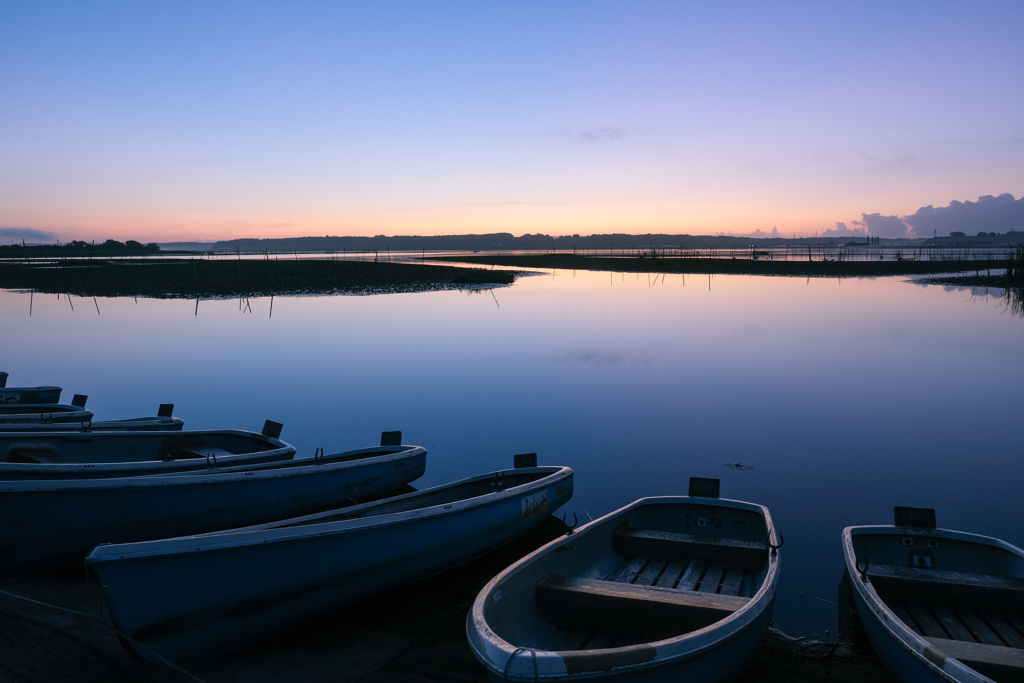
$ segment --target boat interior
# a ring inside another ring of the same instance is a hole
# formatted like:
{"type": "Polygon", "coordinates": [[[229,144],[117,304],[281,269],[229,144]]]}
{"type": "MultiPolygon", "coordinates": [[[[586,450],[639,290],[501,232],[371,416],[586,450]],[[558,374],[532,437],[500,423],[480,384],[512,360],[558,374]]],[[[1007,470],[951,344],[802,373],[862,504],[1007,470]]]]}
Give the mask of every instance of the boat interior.
{"type": "Polygon", "coordinates": [[[142,432],[114,433],[77,432],[49,434],[0,435],[0,462],[19,463],[70,464],[88,463],[165,461],[202,458],[215,462],[216,457],[262,452],[275,449],[275,445],[266,439],[254,435],[225,432],[164,432],[148,433],[142,432]]]}
{"type": "Polygon", "coordinates": [[[931,531],[907,527],[893,527],[890,533],[855,533],[852,538],[857,560],[857,570],[873,587],[887,607],[912,631],[927,640],[937,654],[958,660],[997,682],[1024,681],[1024,558],[1002,547],[936,532],[932,521],[931,531]]]}
{"type": "Polygon", "coordinates": [[[441,505],[450,504],[526,485],[550,476],[562,468],[550,467],[532,471],[505,471],[474,478],[446,486],[420,491],[357,506],[307,516],[302,518],[265,526],[280,528],[318,524],[371,517],[428,508],[441,505]]]}
{"type": "Polygon", "coordinates": [[[759,510],[706,503],[653,501],[633,508],[581,533],[576,542],[561,546],[543,556],[502,586],[506,606],[489,608],[488,623],[505,640],[518,646],[562,652],[620,648],[673,638],[710,626],[743,608],[762,586],[768,571],[770,549],[766,520],[759,510]]]}

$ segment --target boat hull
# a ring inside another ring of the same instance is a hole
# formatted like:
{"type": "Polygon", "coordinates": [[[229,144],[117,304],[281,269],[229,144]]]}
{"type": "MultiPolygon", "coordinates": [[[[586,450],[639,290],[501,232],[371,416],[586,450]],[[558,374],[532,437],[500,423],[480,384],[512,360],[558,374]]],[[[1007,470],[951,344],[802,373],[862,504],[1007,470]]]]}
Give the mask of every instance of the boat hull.
{"type": "MultiPolygon", "coordinates": [[[[953,657],[942,655],[943,642],[955,644],[954,640],[932,638],[930,642],[901,620],[885,599],[900,601],[890,591],[886,599],[879,595],[869,574],[871,570],[862,566],[866,556],[872,566],[906,567],[908,556],[917,553],[936,556],[940,567],[949,572],[968,571],[983,575],[997,576],[1006,571],[1019,579],[1024,572],[1024,551],[995,538],[949,530],[886,526],[847,527],[842,534],[844,555],[855,605],[871,644],[887,669],[901,683],[991,683],[991,679],[953,657]],[[870,538],[883,538],[891,540],[888,548],[882,543],[868,545],[870,538]]],[[[972,604],[976,612],[981,613],[977,606],[972,604]]]]}
{"type": "Polygon", "coordinates": [[[126,420],[47,423],[0,423],[0,434],[18,432],[88,431],[94,432],[113,431],[182,431],[185,422],[179,418],[155,418],[137,418],[126,420]]]}
{"type": "Polygon", "coordinates": [[[335,462],[307,460],[217,469],[211,472],[109,479],[0,482],[0,572],[9,573],[34,565],[80,560],[91,548],[103,543],[122,543],[188,535],[250,525],[344,506],[394,489],[423,475],[427,452],[420,447],[410,446],[379,450],[383,455],[335,462]]]}
{"type": "Polygon", "coordinates": [[[155,660],[149,650],[173,661],[198,658],[240,647],[298,624],[308,618],[441,571],[481,555],[531,529],[572,496],[572,475],[570,468],[530,468],[522,472],[548,471],[536,482],[464,500],[453,500],[410,511],[373,515],[374,508],[385,510],[431,496],[458,483],[352,508],[361,517],[341,521],[295,525],[288,522],[214,534],[142,544],[97,548],[86,560],[103,581],[115,625],[147,650],[124,641],[126,646],[144,659],[155,660]]]}
{"type": "Polygon", "coordinates": [[[40,386],[36,387],[6,387],[0,388],[0,404],[54,404],[59,403],[62,388],[55,386],[40,386]]]}

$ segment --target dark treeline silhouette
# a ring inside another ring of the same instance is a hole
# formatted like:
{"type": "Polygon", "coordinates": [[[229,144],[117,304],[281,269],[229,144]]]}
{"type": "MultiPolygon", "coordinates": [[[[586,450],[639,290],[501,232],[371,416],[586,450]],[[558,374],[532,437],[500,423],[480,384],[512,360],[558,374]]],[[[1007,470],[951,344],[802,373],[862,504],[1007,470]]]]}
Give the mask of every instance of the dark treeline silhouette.
{"type": "Polygon", "coordinates": [[[23,246],[22,244],[0,245],[0,256],[15,256],[25,252],[34,256],[91,256],[95,254],[108,256],[113,255],[141,255],[161,252],[158,244],[154,243],[143,244],[134,240],[128,240],[124,243],[111,239],[98,244],[82,241],[72,241],[64,244],[23,246]]]}

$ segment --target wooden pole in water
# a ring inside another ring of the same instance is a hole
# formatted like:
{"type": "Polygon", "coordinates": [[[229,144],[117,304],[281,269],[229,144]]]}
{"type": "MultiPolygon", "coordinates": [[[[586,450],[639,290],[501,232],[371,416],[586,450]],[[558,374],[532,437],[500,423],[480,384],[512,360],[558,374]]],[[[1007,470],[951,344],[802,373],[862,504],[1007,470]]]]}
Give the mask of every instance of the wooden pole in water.
{"type": "Polygon", "coordinates": [[[34,292],[30,292],[30,318],[32,315],[33,302],[34,292]]]}
{"type": "Polygon", "coordinates": [[[272,318],[272,316],[273,302],[274,298],[272,294],[270,305],[270,313],[269,318],[273,319],[272,318]]]}
{"type": "Polygon", "coordinates": [[[98,302],[96,297],[94,295],[94,303],[96,307],[97,313],[99,316],[100,312],[100,311],[98,307],[98,302]]]}

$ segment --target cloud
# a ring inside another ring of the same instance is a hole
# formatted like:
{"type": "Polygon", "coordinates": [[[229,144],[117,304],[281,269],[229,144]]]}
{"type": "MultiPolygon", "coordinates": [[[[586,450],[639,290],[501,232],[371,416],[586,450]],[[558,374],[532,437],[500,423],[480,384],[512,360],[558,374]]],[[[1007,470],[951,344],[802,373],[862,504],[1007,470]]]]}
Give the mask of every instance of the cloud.
{"type": "Polygon", "coordinates": [[[585,144],[589,145],[640,141],[650,139],[655,132],[652,128],[644,126],[598,126],[589,128],[566,128],[557,130],[548,135],[563,141],[576,144],[585,144]]]}
{"type": "Polygon", "coordinates": [[[954,200],[948,206],[936,208],[930,205],[919,209],[913,214],[904,217],[905,221],[919,237],[945,236],[954,231],[960,231],[972,235],[982,232],[1004,233],[1013,230],[1024,230],[1024,197],[1015,200],[1012,194],[1006,193],[995,197],[990,195],[982,196],[975,202],[968,201],[962,202],[954,200]]]}
{"type": "Polygon", "coordinates": [[[868,233],[874,236],[893,238],[908,237],[909,227],[902,218],[895,216],[883,216],[877,212],[873,214],[862,214],[862,221],[853,221],[853,225],[859,225],[866,229],[868,233]]]}
{"type": "Polygon", "coordinates": [[[57,241],[56,233],[29,228],[0,227],[0,239],[6,240],[8,239],[18,241],[23,240],[27,242],[44,243],[50,244],[57,241]]]}
{"type": "Polygon", "coordinates": [[[852,237],[858,236],[863,237],[867,235],[868,231],[866,227],[858,228],[849,228],[845,222],[837,222],[834,229],[827,229],[820,234],[826,237],[851,236],[852,237]]]}
{"type": "Polygon", "coordinates": [[[782,237],[777,228],[773,226],[773,230],[769,233],[760,229],[756,229],[750,233],[742,233],[722,232],[716,234],[726,236],[757,238],[778,238],[782,237]]]}

